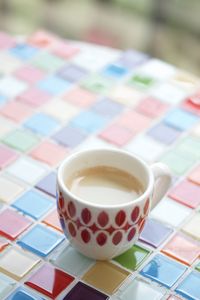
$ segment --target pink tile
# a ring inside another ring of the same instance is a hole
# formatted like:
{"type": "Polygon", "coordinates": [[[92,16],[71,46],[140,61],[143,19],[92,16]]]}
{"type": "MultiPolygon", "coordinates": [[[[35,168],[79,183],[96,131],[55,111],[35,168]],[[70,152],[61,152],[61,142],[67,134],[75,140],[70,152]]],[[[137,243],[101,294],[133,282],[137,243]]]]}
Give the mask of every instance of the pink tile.
{"type": "Polygon", "coordinates": [[[200,185],[200,165],[198,166],[193,170],[192,171],[188,176],[188,179],[196,184],[200,185]]]}
{"type": "Polygon", "coordinates": [[[17,97],[17,101],[18,100],[21,102],[28,104],[32,106],[37,107],[43,104],[49,100],[51,96],[46,92],[38,89],[34,87],[32,87],[21,94],[17,97]]]}
{"type": "Polygon", "coordinates": [[[125,113],[118,119],[117,123],[122,126],[134,132],[135,133],[139,132],[145,129],[149,126],[152,119],[149,118],[133,110],[132,110],[125,113]]]}
{"type": "Polygon", "coordinates": [[[200,243],[183,234],[179,233],[178,233],[170,239],[167,243],[162,250],[162,252],[170,256],[171,257],[176,259],[185,264],[190,265],[199,257],[200,253],[200,243]]]}
{"type": "Polygon", "coordinates": [[[29,37],[28,42],[33,45],[39,47],[43,48],[51,46],[57,41],[57,39],[54,35],[47,31],[42,30],[38,30],[40,31],[37,31],[29,37]]]}
{"type": "Polygon", "coordinates": [[[169,193],[169,197],[191,208],[196,208],[199,204],[200,206],[200,186],[197,185],[187,180],[183,180],[183,181],[174,187],[173,187],[169,193]]]}
{"type": "Polygon", "coordinates": [[[96,100],[97,96],[97,95],[79,87],[78,87],[74,89],[69,91],[68,93],[64,95],[64,98],[66,101],[78,106],[82,107],[86,107],[90,105],[96,100]]]}
{"type": "Polygon", "coordinates": [[[30,226],[32,222],[27,218],[15,211],[9,208],[7,208],[7,209],[1,212],[0,215],[0,221],[1,219],[0,226],[0,235],[1,235],[11,240],[15,240],[18,236],[30,226]]]}
{"type": "Polygon", "coordinates": [[[129,142],[133,137],[133,133],[128,129],[122,127],[118,125],[111,125],[98,135],[101,137],[101,138],[109,142],[118,146],[123,146],[129,142]]]}
{"type": "Polygon", "coordinates": [[[4,168],[5,167],[10,163],[15,160],[18,156],[18,154],[13,150],[9,148],[2,145],[0,145],[0,169],[4,168]]]}
{"type": "Polygon", "coordinates": [[[23,66],[14,73],[14,75],[20,79],[21,79],[31,84],[33,84],[40,80],[44,78],[45,74],[43,71],[35,67],[31,66],[23,66]]]}
{"type": "Polygon", "coordinates": [[[33,112],[31,108],[25,104],[21,103],[17,101],[12,101],[3,106],[0,110],[0,114],[1,114],[4,116],[17,122],[19,122],[23,120],[28,117],[28,116],[32,114],[32,112],[33,112]]]}
{"type": "Polygon", "coordinates": [[[67,153],[66,148],[63,147],[59,145],[52,143],[53,142],[43,141],[38,147],[33,150],[30,154],[32,157],[48,164],[52,166],[54,166],[56,165],[67,156],[67,153]]]}
{"type": "Polygon", "coordinates": [[[80,50],[76,47],[66,42],[62,41],[58,41],[53,47],[53,48],[52,52],[57,55],[61,57],[67,59],[65,58],[70,58],[74,55],[78,53],[80,50]]]}
{"type": "Polygon", "coordinates": [[[9,36],[7,33],[1,32],[0,33],[0,49],[4,49],[9,48],[15,45],[15,41],[13,37],[9,36]]]}
{"type": "Polygon", "coordinates": [[[139,105],[136,107],[135,108],[137,111],[149,117],[155,118],[153,117],[158,117],[166,112],[166,111],[169,107],[170,106],[166,103],[162,102],[155,98],[149,97],[140,101],[139,105]]]}

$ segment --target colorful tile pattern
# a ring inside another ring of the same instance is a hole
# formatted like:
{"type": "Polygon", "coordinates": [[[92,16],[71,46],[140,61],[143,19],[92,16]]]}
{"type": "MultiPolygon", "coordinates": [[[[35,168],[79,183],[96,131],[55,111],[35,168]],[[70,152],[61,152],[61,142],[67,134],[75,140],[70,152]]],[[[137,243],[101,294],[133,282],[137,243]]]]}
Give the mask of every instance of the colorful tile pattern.
{"type": "Polygon", "coordinates": [[[96,300],[112,299],[116,300],[144,299],[153,300],[182,298],[193,300],[200,299],[199,285],[200,197],[200,176],[199,161],[200,157],[199,86],[199,79],[164,62],[133,50],[123,51],[64,40],[46,31],[38,31],[21,42],[5,33],[0,33],[0,178],[0,298],[12,300],[54,299],[81,300],[89,299],[96,300]],[[55,200],[56,190],[56,174],[59,163],[68,155],[74,151],[93,147],[107,147],[122,148],[141,157],[149,163],[161,160],[170,166],[174,177],[173,184],[167,196],[153,209],[137,244],[121,255],[108,262],[97,262],[83,256],[70,246],[69,241],[65,239],[58,219],[55,200]]]}

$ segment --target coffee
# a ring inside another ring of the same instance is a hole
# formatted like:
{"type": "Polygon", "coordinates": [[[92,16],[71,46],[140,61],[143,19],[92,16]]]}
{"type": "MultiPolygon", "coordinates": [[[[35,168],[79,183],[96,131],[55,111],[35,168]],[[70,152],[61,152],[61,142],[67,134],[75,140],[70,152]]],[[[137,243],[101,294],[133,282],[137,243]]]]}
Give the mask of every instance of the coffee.
{"type": "Polygon", "coordinates": [[[117,168],[106,166],[96,166],[98,167],[89,168],[81,170],[75,174],[70,177],[66,183],[69,190],[75,195],[86,201],[94,204],[109,205],[113,205],[126,203],[132,201],[140,196],[144,191],[143,187],[139,180],[130,174],[124,171],[117,168]]]}

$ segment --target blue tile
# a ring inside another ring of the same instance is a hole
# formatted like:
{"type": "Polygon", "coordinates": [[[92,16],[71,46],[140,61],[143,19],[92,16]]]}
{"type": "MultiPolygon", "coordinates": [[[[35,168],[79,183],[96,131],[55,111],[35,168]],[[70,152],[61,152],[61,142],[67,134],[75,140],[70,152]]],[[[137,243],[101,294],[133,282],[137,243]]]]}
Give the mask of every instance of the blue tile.
{"type": "Polygon", "coordinates": [[[2,95],[0,95],[0,105],[5,103],[6,101],[6,97],[2,95]]]}
{"type": "Polygon", "coordinates": [[[87,133],[82,130],[78,128],[75,128],[71,126],[66,126],[56,133],[53,137],[54,140],[66,147],[73,148],[77,146],[83,142],[87,137],[88,136],[87,133]]]}
{"type": "Polygon", "coordinates": [[[162,255],[158,254],[139,272],[144,276],[149,278],[169,288],[171,288],[175,283],[182,275],[186,270],[187,268],[183,265],[177,262],[162,255]]]}
{"type": "Polygon", "coordinates": [[[72,126],[80,128],[87,132],[94,132],[101,128],[105,126],[105,125],[108,120],[104,117],[94,112],[90,111],[82,111],[78,116],[74,117],[70,123],[72,124],[72,126]]]}
{"type": "Polygon", "coordinates": [[[28,290],[24,288],[18,288],[14,293],[7,298],[5,299],[8,300],[42,300],[45,298],[42,298],[38,295],[37,295],[31,291],[28,290]]]}
{"type": "Polygon", "coordinates": [[[177,129],[182,130],[182,131],[187,130],[194,126],[194,124],[198,122],[199,118],[193,114],[181,109],[177,108],[168,113],[166,117],[164,118],[164,122],[169,125],[177,129]]]}
{"type": "Polygon", "coordinates": [[[124,67],[117,64],[111,64],[109,65],[104,69],[102,73],[103,73],[103,75],[118,79],[120,79],[128,73],[128,70],[124,67]]]}
{"type": "Polygon", "coordinates": [[[38,192],[33,189],[33,190],[30,191],[26,193],[15,201],[12,205],[14,207],[26,214],[35,219],[38,219],[43,215],[50,209],[54,206],[53,202],[46,197],[41,193],[38,192]]]}
{"type": "Polygon", "coordinates": [[[40,225],[36,225],[17,242],[20,246],[40,256],[44,257],[48,255],[53,249],[61,243],[64,238],[64,236],[44,226],[40,225]]]}
{"type": "Polygon", "coordinates": [[[191,272],[178,286],[176,289],[176,292],[187,299],[192,300],[200,300],[200,273],[195,272],[191,272]]]}
{"type": "Polygon", "coordinates": [[[107,117],[113,117],[121,113],[124,108],[124,106],[119,103],[118,103],[107,98],[104,98],[94,104],[91,108],[91,110],[96,111],[97,113],[107,117]]]}
{"type": "Polygon", "coordinates": [[[53,95],[57,95],[65,92],[68,91],[71,86],[72,86],[71,83],[55,75],[54,76],[52,75],[38,82],[38,87],[43,90],[53,95]]]}
{"type": "Polygon", "coordinates": [[[22,60],[26,60],[30,59],[35,56],[38,51],[38,49],[26,44],[20,44],[14,47],[15,48],[10,49],[10,53],[16,57],[22,60]]]}
{"type": "Polygon", "coordinates": [[[43,113],[38,113],[36,114],[35,114],[24,123],[24,127],[25,127],[33,131],[42,135],[47,135],[51,133],[59,126],[59,124],[54,118],[43,113]]]}
{"type": "Polygon", "coordinates": [[[162,143],[167,145],[171,144],[176,141],[176,139],[180,136],[181,132],[178,130],[163,123],[159,123],[149,130],[147,133],[149,135],[154,139],[162,143]]]}

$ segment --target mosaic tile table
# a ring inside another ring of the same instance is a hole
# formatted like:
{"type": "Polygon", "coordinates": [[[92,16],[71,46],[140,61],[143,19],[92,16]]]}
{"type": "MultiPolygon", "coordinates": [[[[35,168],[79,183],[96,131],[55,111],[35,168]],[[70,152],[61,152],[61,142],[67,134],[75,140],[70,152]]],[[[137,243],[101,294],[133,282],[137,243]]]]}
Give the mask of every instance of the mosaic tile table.
{"type": "Polygon", "coordinates": [[[0,299],[28,300],[36,299],[95,300],[111,299],[121,300],[200,299],[200,126],[200,82],[198,78],[161,61],[131,50],[125,52],[62,40],[49,33],[39,31],[22,42],[4,33],[0,33],[0,209],[0,299]],[[56,212],[55,189],[56,169],[61,161],[71,152],[89,147],[107,146],[123,148],[140,156],[150,163],[159,160],[164,162],[170,166],[174,176],[173,185],[168,194],[152,212],[140,236],[140,241],[124,254],[108,262],[96,262],[82,256],[72,248],[64,237],[58,221],[56,212]]]}

